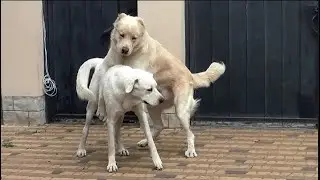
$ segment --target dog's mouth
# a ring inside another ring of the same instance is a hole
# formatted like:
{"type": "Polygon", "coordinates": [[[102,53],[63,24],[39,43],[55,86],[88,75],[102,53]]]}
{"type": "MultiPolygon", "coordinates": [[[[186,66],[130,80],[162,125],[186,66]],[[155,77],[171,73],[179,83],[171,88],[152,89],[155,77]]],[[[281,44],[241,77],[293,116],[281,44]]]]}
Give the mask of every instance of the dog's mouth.
{"type": "Polygon", "coordinates": [[[124,54],[126,53],[122,53],[120,54],[124,57],[127,57],[131,55],[128,53],[124,54]]]}
{"type": "Polygon", "coordinates": [[[144,101],[143,101],[145,104],[150,105],[148,102],[144,101]]]}

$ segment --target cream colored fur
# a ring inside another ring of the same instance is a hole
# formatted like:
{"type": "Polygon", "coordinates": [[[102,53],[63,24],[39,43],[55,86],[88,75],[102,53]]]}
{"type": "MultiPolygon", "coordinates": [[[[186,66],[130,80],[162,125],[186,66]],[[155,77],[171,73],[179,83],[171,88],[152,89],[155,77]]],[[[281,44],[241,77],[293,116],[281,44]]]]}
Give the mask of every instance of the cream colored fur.
{"type": "MultiPolygon", "coordinates": [[[[187,134],[187,140],[188,146],[184,156],[191,157],[197,157],[194,145],[194,135],[190,129],[190,118],[198,105],[199,100],[194,100],[193,96],[195,88],[207,87],[221,76],[225,71],[225,65],[222,63],[213,62],[206,71],[194,74],[192,74],[186,66],[166,49],[156,40],[149,35],[141,18],[127,15],[123,13],[118,16],[114,24],[114,28],[111,33],[111,42],[109,51],[101,64],[96,66],[96,69],[89,87],[87,89],[88,75],[81,75],[85,70],[78,71],[78,76],[81,80],[77,81],[77,92],[80,97],[89,100],[87,110],[87,120],[92,118],[94,112],[97,108],[97,101],[100,97],[98,92],[101,76],[112,66],[116,64],[122,64],[148,71],[154,74],[154,77],[158,84],[158,88],[164,97],[166,102],[154,107],[148,106],[148,111],[152,120],[154,125],[152,133],[154,139],[158,136],[163,128],[163,123],[161,117],[161,112],[166,109],[174,105],[176,110],[176,114],[182,126],[187,134]],[[84,89],[91,91],[96,97],[94,101],[90,97],[89,93],[85,93],[84,89]],[[128,54],[121,54],[123,46],[130,49],[128,54]]],[[[79,146],[78,155],[85,155],[84,145],[86,140],[82,139],[79,146]]],[[[148,145],[146,138],[138,142],[139,147],[148,145]]],[[[104,107],[99,107],[97,114],[104,117],[103,111],[104,107]]],[[[83,133],[87,136],[88,128],[84,127],[83,133]]],[[[142,116],[137,114],[140,121],[142,116]]],[[[87,66],[87,70],[92,67],[87,66]]]]}

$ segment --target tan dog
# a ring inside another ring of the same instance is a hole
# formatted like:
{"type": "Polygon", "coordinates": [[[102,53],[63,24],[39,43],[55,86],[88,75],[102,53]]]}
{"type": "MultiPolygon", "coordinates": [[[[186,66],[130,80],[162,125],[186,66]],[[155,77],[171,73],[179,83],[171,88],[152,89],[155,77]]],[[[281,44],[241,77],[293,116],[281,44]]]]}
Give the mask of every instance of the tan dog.
{"type": "MultiPolygon", "coordinates": [[[[161,112],[166,109],[174,105],[176,110],[176,114],[182,126],[187,134],[187,138],[188,146],[184,156],[191,157],[197,157],[194,145],[194,135],[190,129],[190,117],[195,110],[198,104],[198,100],[194,100],[193,96],[195,88],[208,87],[222,75],[225,71],[225,65],[222,63],[213,62],[206,71],[194,74],[192,74],[186,66],[178,59],[169,52],[157,41],[150,36],[146,30],[143,20],[139,17],[134,17],[121,13],[114,23],[114,28],[111,33],[110,48],[102,63],[91,63],[86,61],[78,71],[77,84],[77,92],[79,97],[83,99],[89,100],[88,107],[91,103],[91,108],[87,108],[87,116],[89,110],[91,114],[97,107],[97,101],[100,97],[98,92],[101,76],[112,66],[116,64],[122,64],[148,71],[154,74],[154,77],[158,84],[159,88],[166,101],[155,107],[148,106],[148,111],[152,120],[154,125],[152,133],[154,139],[157,137],[163,128],[163,123],[161,117],[161,112]],[[87,87],[90,69],[96,67],[89,88],[87,87]]],[[[104,117],[104,110],[103,103],[99,104],[97,115],[104,117]]],[[[137,143],[140,146],[145,146],[148,144],[146,138],[137,143]]],[[[137,112],[135,112],[139,119],[144,118],[137,112]]],[[[89,130],[84,129],[84,133],[89,130]]]]}

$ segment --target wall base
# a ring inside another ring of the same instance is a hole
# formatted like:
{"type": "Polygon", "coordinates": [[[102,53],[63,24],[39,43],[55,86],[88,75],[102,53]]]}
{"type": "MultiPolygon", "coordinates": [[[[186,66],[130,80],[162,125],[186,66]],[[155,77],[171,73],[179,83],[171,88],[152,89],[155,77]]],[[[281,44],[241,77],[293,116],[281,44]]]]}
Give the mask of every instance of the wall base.
{"type": "MultiPolygon", "coordinates": [[[[164,128],[169,128],[171,129],[176,128],[180,128],[181,126],[180,122],[176,115],[175,110],[174,106],[173,108],[172,106],[171,108],[164,110],[165,111],[161,114],[164,126],[164,128]]],[[[153,125],[152,121],[150,121],[150,115],[149,117],[149,122],[150,126],[154,126],[153,125]]]]}
{"type": "Polygon", "coordinates": [[[4,125],[41,125],[46,123],[45,108],[45,100],[44,96],[38,96],[34,97],[26,96],[5,96],[3,97],[2,98],[2,105],[3,121],[4,125]]]}

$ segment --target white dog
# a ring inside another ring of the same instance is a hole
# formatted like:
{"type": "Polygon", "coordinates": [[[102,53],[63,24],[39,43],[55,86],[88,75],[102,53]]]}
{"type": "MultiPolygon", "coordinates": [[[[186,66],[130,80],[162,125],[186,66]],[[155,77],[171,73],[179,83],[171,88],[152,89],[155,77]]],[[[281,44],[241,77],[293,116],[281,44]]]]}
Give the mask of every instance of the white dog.
{"type": "MultiPolygon", "coordinates": [[[[120,155],[129,155],[129,152],[124,147],[120,140],[120,130],[124,114],[130,110],[137,109],[143,113],[143,117],[147,115],[142,105],[144,103],[154,106],[163,102],[163,97],[157,89],[157,84],[151,73],[138,69],[134,69],[128,66],[116,65],[109,69],[101,80],[99,88],[99,96],[104,99],[99,102],[105,104],[105,110],[107,114],[104,118],[108,127],[108,134],[109,138],[108,143],[108,156],[109,160],[107,169],[110,173],[118,170],[115,159],[115,140],[116,142],[118,151],[120,155]]],[[[142,118],[143,122],[140,123],[143,124],[145,134],[147,138],[152,159],[155,165],[158,169],[162,169],[162,163],[153,140],[148,122],[146,118],[142,118]]]]}
{"type": "MultiPolygon", "coordinates": [[[[188,145],[184,156],[191,157],[197,157],[194,145],[194,135],[190,129],[190,117],[195,110],[198,104],[198,100],[194,100],[193,95],[195,88],[208,87],[222,75],[225,71],[225,65],[222,63],[213,62],[206,71],[194,74],[192,74],[186,66],[169,52],[157,41],[148,34],[143,21],[140,17],[134,17],[121,13],[114,23],[114,28],[111,33],[110,42],[110,48],[102,63],[94,60],[89,60],[84,63],[79,70],[77,76],[77,94],[82,99],[89,100],[87,108],[86,121],[86,125],[89,125],[94,112],[97,108],[97,99],[99,99],[99,86],[102,75],[112,66],[118,64],[123,64],[131,67],[145,70],[153,73],[161,93],[166,101],[154,107],[148,105],[148,111],[154,125],[152,133],[153,138],[157,137],[163,128],[163,123],[161,117],[161,112],[165,109],[170,108],[173,104],[176,110],[176,114],[187,134],[187,141],[188,145]],[[95,71],[92,78],[89,88],[87,87],[90,69],[95,67],[95,71]]],[[[84,145],[85,140],[79,143],[78,155],[85,155],[84,145]]],[[[146,146],[148,142],[147,138],[138,142],[138,146],[146,146]]],[[[99,105],[98,114],[104,116],[104,107],[99,105]]],[[[145,122],[140,118],[146,118],[141,115],[141,111],[135,111],[140,121],[145,122]]],[[[85,127],[82,132],[87,135],[89,129],[85,127]]]]}

